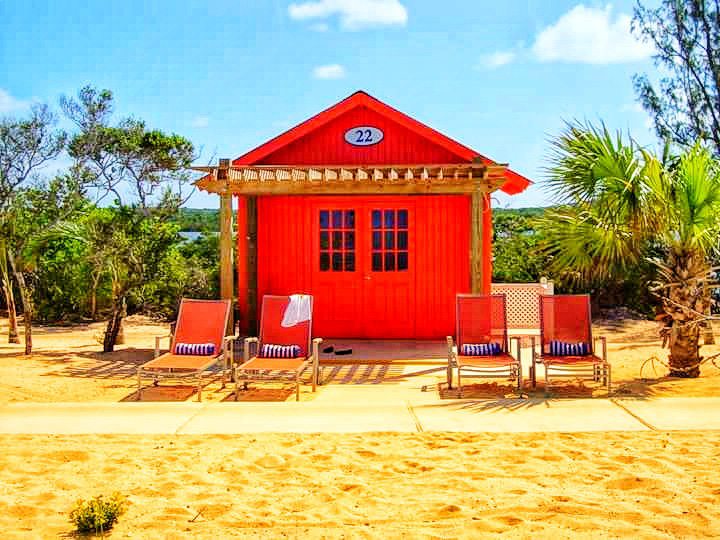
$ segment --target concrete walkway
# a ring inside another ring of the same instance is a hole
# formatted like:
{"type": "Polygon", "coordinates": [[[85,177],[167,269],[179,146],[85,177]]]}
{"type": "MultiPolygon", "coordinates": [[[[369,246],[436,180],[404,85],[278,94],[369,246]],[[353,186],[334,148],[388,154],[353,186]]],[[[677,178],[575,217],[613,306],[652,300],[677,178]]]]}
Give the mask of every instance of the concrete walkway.
{"type": "Polygon", "coordinates": [[[436,394],[418,392],[398,392],[390,400],[387,393],[373,395],[372,389],[363,386],[338,392],[329,387],[323,389],[325,395],[311,402],[260,403],[256,402],[194,403],[12,403],[0,406],[0,434],[233,434],[271,432],[309,433],[314,432],[388,432],[451,431],[474,432],[559,432],[681,430],[720,430],[720,398],[590,399],[500,399],[496,400],[438,399],[436,394]]]}

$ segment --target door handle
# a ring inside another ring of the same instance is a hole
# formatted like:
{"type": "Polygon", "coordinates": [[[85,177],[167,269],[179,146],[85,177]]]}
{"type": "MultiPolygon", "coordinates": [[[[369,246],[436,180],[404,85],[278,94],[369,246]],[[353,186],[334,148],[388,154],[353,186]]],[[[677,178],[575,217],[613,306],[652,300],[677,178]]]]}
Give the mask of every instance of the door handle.
{"type": "Polygon", "coordinates": [[[364,278],[366,280],[370,280],[372,279],[371,276],[367,275],[365,275],[364,278]]]}

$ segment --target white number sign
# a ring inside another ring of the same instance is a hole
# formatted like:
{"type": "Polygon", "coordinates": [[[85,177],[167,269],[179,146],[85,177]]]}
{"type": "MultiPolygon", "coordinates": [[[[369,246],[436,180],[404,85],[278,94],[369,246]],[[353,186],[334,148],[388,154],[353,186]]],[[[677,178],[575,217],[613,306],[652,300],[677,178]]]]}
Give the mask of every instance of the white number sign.
{"type": "Polygon", "coordinates": [[[344,138],[347,143],[357,146],[367,146],[379,143],[384,137],[383,131],[378,128],[370,126],[358,126],[350,129],[345,132],[344,138]]]}

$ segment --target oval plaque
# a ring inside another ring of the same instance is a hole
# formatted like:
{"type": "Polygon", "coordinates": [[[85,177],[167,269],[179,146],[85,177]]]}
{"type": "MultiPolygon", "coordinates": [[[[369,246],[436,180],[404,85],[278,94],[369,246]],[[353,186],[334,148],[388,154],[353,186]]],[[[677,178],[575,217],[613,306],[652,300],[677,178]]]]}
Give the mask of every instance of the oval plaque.
{"type": "Polygon", "coordinates": [[[345,132],[344,138],[347,143],[357,146],[367,146],[379,143],[384,137],[383,131],[378,128],[371,126],[358,126],[350,129],[345,132]]]}

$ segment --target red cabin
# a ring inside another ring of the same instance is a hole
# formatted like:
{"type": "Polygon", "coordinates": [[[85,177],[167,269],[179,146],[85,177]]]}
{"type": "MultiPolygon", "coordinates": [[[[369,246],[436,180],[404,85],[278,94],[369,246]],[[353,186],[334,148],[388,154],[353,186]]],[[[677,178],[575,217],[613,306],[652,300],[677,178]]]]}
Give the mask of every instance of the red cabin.
{"type": "Polygon", "coordinates": [[[284,295],[303,292],[315,296],[314,336],[379,339],[437,339],[453,333],[456,293],[490,292],[492,228],[490,194],[498,188],[511,195],[523,191],[531,181],[360,91],[235,160],[221,160],[217,167],[196,168],[208,174],[196,183],[201,189],[221,194],[221,277],[223,298],[233,298],[231,239],[233,194],[237,200],[237,300],[242,330],[253,332],[261,299],[265,294],[284,295]]]}

